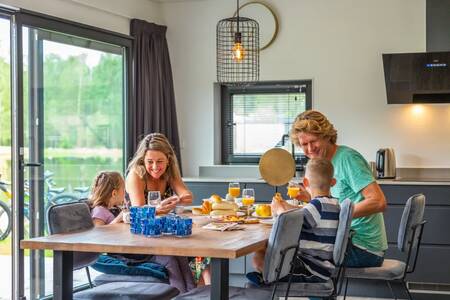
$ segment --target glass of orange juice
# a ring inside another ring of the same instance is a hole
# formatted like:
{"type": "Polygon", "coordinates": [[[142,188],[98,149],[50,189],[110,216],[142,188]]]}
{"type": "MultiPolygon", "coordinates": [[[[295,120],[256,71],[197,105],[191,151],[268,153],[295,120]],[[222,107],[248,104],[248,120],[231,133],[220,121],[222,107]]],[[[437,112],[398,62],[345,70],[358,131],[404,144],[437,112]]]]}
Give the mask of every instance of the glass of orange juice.
{"type": "Polygon", "coordinates": [[[247,215],[249,215],[251,210],[251,208],[255,201],[255,193],[254,189],[250,188],[247,188],[243,190],[242,195],[242,205],[247,207],[247,215]]]}
{"type": "Polygon", "coordinates": [[[229,194],[235,198],[239,197],[240,193],[240,184],[237,182],[231,182],[230,184],[229,182],[228,194],[229,194]]]}
{"type": "Polygon", "coordinates": [[[293,180],[291,180],[288,185],[288,189],[287,193],[291,200],[290,202],[297,202],[298,205],[298,201],[294,201],[298,195],[300,191],[300,185],[297,181],[293,180]]]}

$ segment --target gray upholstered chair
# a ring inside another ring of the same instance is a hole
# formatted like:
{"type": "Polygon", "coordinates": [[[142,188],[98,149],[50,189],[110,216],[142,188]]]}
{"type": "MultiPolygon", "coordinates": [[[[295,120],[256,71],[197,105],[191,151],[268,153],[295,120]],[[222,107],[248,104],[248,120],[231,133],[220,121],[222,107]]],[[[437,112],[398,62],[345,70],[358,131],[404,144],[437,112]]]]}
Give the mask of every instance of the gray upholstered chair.
{"type": "Polygon", "coordinates": [[[326,282],[315,283],[285,282],[279,283],[279,291],[276,295],[280,296],[284,294],[287,299],[288,296],[295,297],[319,297],[323,298],[334,297],[337,295],[338,283],[339,283],[344,269],[343,264],[349,240],[349,235],[351,224],[354,207],[353,203],[348,198],[340,204],[340,210],[339,221],[333,254],[333,258],[336,268],[335,274],[326,282]]]}
{"type": "MultiPolygon", "coordinates": [[[[303,213],[300,209],[284,212],[278,216],[273,226],[269,239],[265,257],[265,265],[263,275],[266,282],[272,283],[289,274],[291,267],[291,262],[298,249],[300,233],[303,223],[303,213]]],[[[255,288],[250,288],[230,287],[229,292],[229,299],[237,300],[252,299],[272,299],[276,290],[277,285],[274,286],[272,294],[270,290],[255,288]]],[[[210,299],[210,285],[192,290],[175,298],[177,300],[202,300],[210,299]]]]}
{"type": "MultiPolygon", "coordinates": [[[[52,205],[48,208],[46,217],[48,226],[49,234],[68,233],[76,231],[88,230],[94,227],[93,221],[90,217],[89,207],[85,204],[81,205],[75,202],[73,203],[68,203],[52,205]],[[89,218],[85,217],[89,215],[89,218]]],[[[93,286],[88,266],[92,265],[98,259],[99,255],[98,253],[84,252],[74,252],[73,259],[74,262],[73,269],[78,270],[85,267],[90,287],[92,288],[93,286]]]]}
{"type": "MultiPolygon", "coordinates": [[[[139,299],[156,300],[171,299],[180,293],[176,288],[164,283],[132,282],[113,282],[103,284],[74,294],[73,299],[139,299]]],[[[50,234],[67,233],[92,229],[94,226],[88,204],[81,202],[66,203],[51,205],[47,212],[47,218],[50,234]]],[[[73,265],[74,270],[86,267],[95,262],[98,257],[98,253],[78,252],[74,252],[73,257],[73,265]]]]}
{"type": "Polygon", "coordinates": [[[345,274],[346,284],[344,294],[344,300],[347,292],[348,280],[350,278],[381,280],[386,282],[394,299],[396,297],[390,283],[396,281],[401,283],[407,293],[410,300],[412,298],[406,285],[405,278],[407,274],[414,272],[419,252],[423,229],[426,222],[423,218],[425,206],[425,196],[422,194],[415,194],[407,200],[402,216],[399,228],[397,242],[397,247],[406,257],[405,261],[390,259],[385,259],[381,267],[361,268],[346,268],[345,274]],[[414,259],[410,256],[415,252],[414,259]]]}

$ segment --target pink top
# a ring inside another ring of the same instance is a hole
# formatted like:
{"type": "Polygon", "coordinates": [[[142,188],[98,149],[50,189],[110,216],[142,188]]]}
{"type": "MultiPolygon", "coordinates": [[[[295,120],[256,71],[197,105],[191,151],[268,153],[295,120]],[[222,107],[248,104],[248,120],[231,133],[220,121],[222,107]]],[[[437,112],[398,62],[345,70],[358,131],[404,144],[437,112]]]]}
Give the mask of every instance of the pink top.
{"type": "Polygon", "coordinates": [[[94,219],[94,218],[102,220],[105,224],[109,224],[110,223],[114,220],[115,216],[106,208],[102,206],[97,206],[93,208],[91,212],[92,219],[94,219]]]}

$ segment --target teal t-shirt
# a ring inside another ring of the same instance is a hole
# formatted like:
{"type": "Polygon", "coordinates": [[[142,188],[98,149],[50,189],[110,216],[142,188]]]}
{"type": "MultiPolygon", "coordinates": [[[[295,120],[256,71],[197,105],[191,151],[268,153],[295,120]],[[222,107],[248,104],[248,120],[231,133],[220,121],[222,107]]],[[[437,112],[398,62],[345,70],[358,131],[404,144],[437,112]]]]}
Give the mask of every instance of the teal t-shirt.
{"type": "MultiPolygon", "coordinates": [[[[331,189],[332,196],[336,198],[341,202],[348,198],[355,204],[363,200],[362,190],[371,183],[375,181],[367,162],[360,153],[346,146],[338,146],[337,150],[331,161],[334,168],[334,176],[337,182],[331,189]]],[[[381,252],[387,249],[387,241],[383,213],[377,213],[369,216],[357,218],[352,221],[351,228],[355,231],[355,235],[352,240],[354,244],[373,252],[381,252]]]]}

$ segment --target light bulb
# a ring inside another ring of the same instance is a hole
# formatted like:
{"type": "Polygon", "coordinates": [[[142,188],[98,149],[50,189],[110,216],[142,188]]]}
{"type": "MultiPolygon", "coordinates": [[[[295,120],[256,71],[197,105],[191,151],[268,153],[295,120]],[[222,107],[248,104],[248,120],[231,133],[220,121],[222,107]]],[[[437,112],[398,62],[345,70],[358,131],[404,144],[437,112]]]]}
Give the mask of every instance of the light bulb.
{"type": "Polygon", "coordinates": [[[243,60],[245,56],[245,50],[240,42],[235,42],[233,47],[232,48],[232,58],[237,62],[239,62],[243,60]]]}

